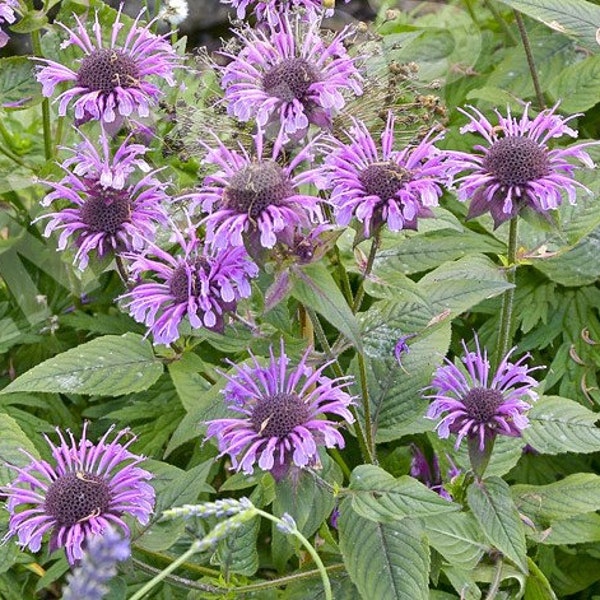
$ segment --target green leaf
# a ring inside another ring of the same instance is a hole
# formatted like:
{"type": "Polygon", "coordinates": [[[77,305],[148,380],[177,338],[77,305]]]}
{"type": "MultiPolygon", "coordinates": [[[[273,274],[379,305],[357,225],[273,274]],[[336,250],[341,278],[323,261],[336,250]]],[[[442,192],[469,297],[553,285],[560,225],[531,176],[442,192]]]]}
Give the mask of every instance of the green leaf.
{"type": "Polygon", "coordinates": [[[552,587],[561,598],[575,594],[587,589],[594,583],[600,580],[600,559],[588,555],[563,552],[557,550],[555,553],[556,559],[552,569],[551,582],[552,587]]]}
{"type": "Polygon", "coordinates": [[[540,453],[554,455],[568,452],[585,453],[600,451],[600,430],[596,424],[600,416],[577,403],[568,399],[556,396],[540,397],[529,412],[530,427],[523,430],[523,439],[540,453]]]}
{"type": "Polygon", "coordinates": [[[528,557],[529,575],[526,582],[524,600],[556,600],[556,596],[549,582],[544,574],[535,563],[535,562],[528,557]]]}
{"type": "Polygon", "coordinates": [[[30,10],[23,15],[23,16],[19,21],[10,27],[11,31],[22,34],[30,33],[34,31],[37,31],[45,27],[48,23],[48,19],[43,11],[30,10]]]}
{"type": "MultiPolygon", "coordinates": [[[[568,113],[583,112],[597,104],[600,97],[600,55],[595,55],[586,58],[580,62],[563,68],[552,82],[549,90],[555,98],[561,99],[561,111],[568,113]]],[[[600,45],[596,50],[600,50],[600,45]]]]}
{"type": "Polygon", "coordinates": [[[552,521],[595,511],[600,509],[600,476],[590,473],[574,473],[559,481],[546,485],[539,486],[522,484],[514,485],[511,489],[512,496],[519,511],[525,514],[534,521],[546,524],[552,521]]]}
{"type": "Polygon", "coordinates": [[[598,43],[596,34],[600,21],[600,7],[584,0],[501,0],[502,3],[507,5],[514,9],[524,13],[554,30],[575,38],[581,43],[593,51],[598,52],[598,43]]]}
{"type": "Polygon", "coordinates": [[[564,545],[590,543],[600,542],[600,516],[596,513],[588,513],[577,515],[570,518],[553,521],[549,527],[542,531],[536,531],[528,535],[533,539],[542,544],[549,545],[564,545]]]}
{"type": "Polygon", "coordinates": [[[489,542],[499,550],[525,573],[527,573],[526,546],[524,531],[519,515],[511,497],[509,485],[498,477],[491,477],[483,481],[471,483],[467,491],[468,504],[489,542]]]}
{"type": "Polygon", "coordinates": [[[0,413],[0,431],[2,431],[0,438],[0,485],[7,485],[15,476],[15,471],[6,467],[7,464],[22,467],[32,462],[21,450],[25,450],[35,458],[39,458],[39,454],[34,446],[19,426],[15,420],[5,413],[0,413]]]}
{"type": "Polygon", "coordinates": [[[222,570],[226,573],[235,573],[248,576],[254,575],[259,567],[259,558],[257,548],[257,540],[260,527],[260,518],[254,518],[243,523],[240,527],[236,529],[234,535],[228,535],[219,541],[217,550],[211,559],[211,563],[220,565],[222,570]]]}
{"type": "Polygon", "coordinates": [[[410,476],[403,476],[397,479],[382,469],[372,465],[361,465],[353,470],[349,488],[351,492],[351,501],[353,510],[362,517],[379,522],[393,522],[409,517],[417,518],[460,510],[460,506],[445,499],[410,476]]]}
{"type": "Polygon", "coordinates": [[[345,501],[340,506],[339,531],[339,544],[348,573],[364,599],[429,600],[428,586],[430,563],[429,550],[422,532],[415,523],[408,520],[386,524],[377,523],[359,516],[353,511],[349,502],[345,501]]]}
{"type": "Polygon", "coordinates": [[[362,351],[362,343],[356,318],[334,280],[324,264],[320,263],[316,263],[301,267],[293,267],[290,273],[293,283],[292,295],[300,302],[313,309],[320,314],[350,340],[358,351],[362,351]]]}
{"type": "Polygon", "coordinates": [[[168,370],[179,397],[186,411],[196,405],[199,395],[207,392],[211,386],[209,382],[198,373],[206,371],[206,365],[198,355],[191,353],[186,353],[177,360],[168,365],[168,370]]]}
{"type": "Polygon", "coordinates": [[[151,344],[140,335],[129,333],[122,336],[111,335],[100,337],[60,354],[37,365],[19,377],[0,392],[2,394],[14,392],[52,392],[112,396],[116,396],[145,390],[152,386],[163,372],[163,365],[154,355],[151,344]]]}
{"type": "Polygon", "coordinates": [[[0,107],[6,109],[21,109],[28,108],[42,101],[41,88],[34,75],[35,64],[26,57],[9,57],[7,58],[0,58],[0,107]]]}

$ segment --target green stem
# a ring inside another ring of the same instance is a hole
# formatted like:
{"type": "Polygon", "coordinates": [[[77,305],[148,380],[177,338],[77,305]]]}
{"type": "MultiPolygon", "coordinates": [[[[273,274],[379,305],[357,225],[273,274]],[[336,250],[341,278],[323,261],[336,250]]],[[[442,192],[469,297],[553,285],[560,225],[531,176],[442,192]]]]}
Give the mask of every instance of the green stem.
{"type": "Polygon", "coordinates": [[[16,163],[21,166],[32,170],[19,156],[15,154],[10,150],[1,146],[0,147],[0,153],[4,154],[8,158],[16,163]]]}
{"type": "MultiPolygon", "coordinates": [[[[311,556],[322,578],[325,595],[325,600],[333,600],[331,585],[327,572],[323,563],[317,552],[306,538],[296,529],[292,533],[302,544],[311,556]]],[[[281,524],[282,520],[268,513],[257,508],[255,508],[256,513],[269,520],[277,524],[281,524]]],[[[130,600],[136,600],[134,597],[130,600]]]]}
{"type": "Polygon", "coordinates": [[[512,340],[512,317],[515,291],[516,269],[517,238],[518,218],[517,216],[510,220],[507,258],[508,262],[506,273],[507,282],[512,285],[505,293],[502,300],[498,346],[497,363],[499,364],[507,353],[511,346],[512,340]]]}
{"type": "Polygon", "coordinates": [[[336,243],[333,250],[335,256],[336,264],[336,268],[338,271],[340,279],[342,292],[347,301],[349,306],[352,306],[353,302],[353,295],[348,274],[343,264],[341,257],[340,251],[336,243]]]}
{"type": "Polygon", "coordinates": [[[471,467],[478,481],[482,480],[485,471],[489,463],[494,445],[495,441],[494,436],[485,440],[484,448],[482,451],[479,446],[479,437],[468,437],[468,449],[471,467]]]}
{"type": "Polygon", "coordinates": [[[373,238],[364,274],[352,306],[352,312],[357,313],[361,308],[365,293],[364,284],[371,272],[373,267],[376,254],[379,247],[380,238],[378,233],[376,233],[373,238]]]}
{"type": "Polygon", "coordinates": [[[493,580],[486,596],[485,600],[493,600],[497,596],[502,578],[502,572],[503,562],[500,557],[497,561],[493,580]]]}
{"type": "Polygon", "coordinates": [[[540,110],[545,108],[545,102],[538,76],[533,55],[524,23],[521,15],[518,11],[514,10],[515,17],[523,45],[526,57],[540,110]]]}
{"type": "MultiPolygon", "coordinates": [[[[189,579],[177,576],[171,574],[166,576],[165,580],[170,583],[183,589],[196,589],[216,594],[226,591],[225,589],[212,586],[205,584],[201,584],[189,579]]],[[[155,576],[161,573],[161,570],[148,564],[138,559],[134,558],[132,560],[135,565],[145,572],[155,576]]]]}
{"type": "Polygon", "coordinates": [[[366,443],[368,451],[369,460],[372,464],[376,463],[375,445],[373,438],[373,429],[370,405],[370,398],[368,388],[368,384],[365,359],[363,353],[357,352],[357,358],[359,369],[361,390],[362,402],[364,413],[366,439],[366,443]]]}
{"type": "MultiPolygon", "coordinates": [[[[54,147],[52,137],[52,133],[50,115],[50,102],[48,98],[44,97],[42,104],[42,114],[43,126],[44,144],[45,156],[46,160],[51,160],[54,154],[54,147]]],[[[43,57],[40,34],[39,30],[34,30],[31,34],[32,43],[34,54],[38,57],[43,57]]]]}
{"type": "Polygon", "coordinates": [[[484,4],[492,14],[494,18],[498,23],[503,30],[506,36],[510,39],[513,44],[517,44],[518,40],[512,31],[508,26],[506,22],[492,1],[488,0],[484,0],[484,4]]]}
{"type": "Polygon", "coordinates": [[[345,477],[349,480],[351,476],[351,471],[342,456],[340,452],[335,448],[331,448],[327,451],[341,469],[345,477]]]}

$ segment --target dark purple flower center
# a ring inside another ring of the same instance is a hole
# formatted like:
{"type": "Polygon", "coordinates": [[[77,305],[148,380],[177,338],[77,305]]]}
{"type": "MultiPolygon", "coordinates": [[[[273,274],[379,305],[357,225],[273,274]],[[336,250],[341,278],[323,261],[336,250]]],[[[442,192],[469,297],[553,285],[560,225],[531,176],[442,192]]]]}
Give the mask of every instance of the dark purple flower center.
{"type": "Polygon", "coordinates": [[[305,96],[313,83],[319,80],[319,74],[314,65],[302,58],[289,58],[283,60],[264,74],[262,82],[264,91],[271,96],[279,98],[285,102],[291,102],[296,99],[301,101],[305,96]]]}
{"type": "Polygon", "coordinates": [[[108,510],[112,496],[110,486],[103,477],[83,472],[63,474],[51,484],[47,492],[44,506],[46,513],[54,517],[59,525],[71,526],[77,523],[102,514],[108,510]]]}
{"type": "Polygon", "coordinates": [[[518,136],[509,136],[500,139],[491,146],[483,160],[483,168],[492,174],[500,183],[506,186],[521,186],[547,175],[550,171],[549,162],[546,151],[540,145],[530,138],[518,136]]]}
{"type": "Polygon", "coordinates": [[[295,427],[303,424],[309,419],[310,413],[308,406],[294,393],[279,393],[261,399],[255,407],[250,418],[252,424],[257,434],[265,438],[273,437],[282,438],[288,435],[295,427]]]}
{"type": "Polygon", "coordinates": [[[130,196],[126,191],[104,188],[97,183],[89,192],[89,197],[81,208],[81,221],[86,224],[90,231],[97,233],[104,233],[110,235],[115,235],[124,223],[129,221],[131,216],[131,203],[130,196]]]}
{"type": "Polygon", "coordinates": [[[386,163],[375,163],[370,165],[359,173],[359,179],[368,194],[378,197],[384,201],[394,198],[395,194],[402,188],[405,183],[411,179],[411,172],[396,163],[390,161],[386,163]]]}
{"type": "Polygon", "coordinates": [[[250,164],[232,176],[225,192],[225,204],[226,208],[241,214],[246,214],[255,220],[263,211],[270,206],[279,206],[284,199],[294,194],[293,186],[289,178],[278,164],[270,160],[250,164]]]}
{"type": "Polygon", "coordinates": [[[174,298],[176,303],[186,303],[191,296],[198,296],[200,291],[198,287],[198,271],[203,271],[208,274],[210,271],[210,265],[207,259],[203,257],[197,257],[192,266],[180,265],[174,271],[169,282],[169,289],[170,293],[174,298]]]}
{"type": "Polygon", "coordinates": [[[140,73],[139,68],[135,60],[121,51],[112,49],[99,49],[94,51],[82,60],[77,76],[77,83],[81,86],[93,91],[99,91],[110,94],[116,87],[139,87],[140,73]]]}
{"type": "Polygon", "coordinates": [[[504,398],[501,392],[497,390],[484,388],[472,388],[461,400],[466,410],[468,417],[479,423],[486,423],[490,422],[496,413],[498,407],[504,402],[504,398]]]}

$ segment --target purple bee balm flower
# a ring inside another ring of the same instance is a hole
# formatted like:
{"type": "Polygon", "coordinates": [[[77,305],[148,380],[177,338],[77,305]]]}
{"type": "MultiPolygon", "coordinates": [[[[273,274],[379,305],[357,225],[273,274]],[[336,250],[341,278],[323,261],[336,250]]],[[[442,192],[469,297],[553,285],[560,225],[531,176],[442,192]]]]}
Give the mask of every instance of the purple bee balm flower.
{"type": "Polygon", "coordinates": [[[594,163],[584,149],[598,142],[580,143],[567,148],[550,148],[551,141],[565,135],[576,138],[578,132],[567,125],[576,115],[565,118],[555,115],[558,105],[542,111],[532,120],[528,114],[529,104],[525,104],[523,116],[519,119],[512,116],[508,108],[506,118],[496,110],[499,125],[494,125],[477,109],[470,107],[474,115],[460,109],[471,121],[460,129],[461,133],[472,132],[482,136],[488,145],[475,145],[476,154],[453,152],[458,170],[468,172],[457,179],[459,200],[471,199],[468,218],[474,218],[489,211],[493,218],[495,227],[517,215],[523,208],[528,207],[543,215],[549,211],[560,207],[565,192],[569,203],[576,204],[576,186],[591,192],[572,177],[577,167],[569,160],[575,160],[590,168],[594,168],[594,163]]]}
{"type": "Polygon", "coordinates": [[[328,152],[323,167],[324,181],[320,185],[332,190],[330,201],[334,205],[337,224],[347,226],[355,215],[364,226],[364,235],[370,238],[386,221],[390,230],[416,229],[418,217],[432,217],[431,207],[437,206],[443,185],[448,181],[450,165],[447,154],[437,149],[433,144],[443,136],[429,134],[415,147],[397,151],[393,149],[395,118],[390,110],[382,136],[380,149],[365,124],[353,118],[353,125],[346,134],[351,141],[348,145],[332,137],[324,144],[328,152]]]}
{"type": "Polygon", "coordinates": [[[140,13],[122,43],[118,42],[119,34],[124,25],[121,21],[121,5],[111,29],[110,42],[106,45],[102,38],[102,28],[97,13],[92,27],[93,37],[89,36],[83,23],[76,15],[77,27],[73,30],[61,25],[70,37],[60,46],[64,48],[74,44],[86,54],[80,61],[77,71],[52,60],[36,58],[43,65],[36,77],[43,87],[43,96],[51,97],[57,85],[68,82],[72,87],[58,95],[59,115],[65,116],[69,102],[74,101],[75,116],[79,123],[92,119],[113,123],[119,116],[126,117],[137,111],[140,117],[149,117],[149,107],[154,104],[161,94],[159,87],[149,81],[150,76],[165,81],[171,86],[175,86],[173,71],[180,61],[178,56],[164,36],[156,36],[150,30],[152,22],[143,27],[139,25],[140,13]]]}
{"type": "MultiPolygon", "coordinates": [[[[18,0],[0,0],[0,26],[6,23],[10,24],[14,23],[16,19],[14,10],[19,8],[18,0]]],[[[0,48],[4,47],[8,43],[9,35],[0,28],[0,48]]]]}
{"type": "Polygon", "coordinates": [[[248,474],[252,473],[256,462],[261,470],[270,471],[276,479],[281,479],[293,464],[300,468],[318,464],[318,445],[344,448],[344,440],[338,429],[339,423],[328,418],[326,413],[334,413],[351,424],[354,420],[348,408],[354,400],[345,390],[351,383],[351,377],[340,377],[332,379],[323,375],[323,371],[330,363],[314,369],[307,364],[308,350],[295,368],[289,369],[289,359],[286,355],[282,339],[280,356],[276,359],[271,348],[270,360],[267,366],[263,368],[254,355],[252,364],[234,365],[234,374],[223,374],[228,380],[224,394],[230,409],[240,414],[238,418],[219,419],[208,422],[207,437],[216,437],[221,455],[229,454],[234,468],[248,474]]]}
{"type": "Polygon", "coordinates": [[[178,339],[181,322],[187,316],[193,328],[205,328],[220,332],[224,330],[224,317],[227,312],[235,312],[237,303],[240,299],[249,297],[251,293],[249,279],[258,276],[258,268],[249,258],[244,247],[233,247],[217,250],[200,242],[193,234],[190,240],[185,240],[181,233],[176,231],[175,235],[182,253],[171,254],[151,243],[144,256],[129,255],[133,261],[131,269],[135,276],[152,273],[156,281],[138,283],[132,290],[121,297],[125,306],[136,321],[144,323],[152,334],[155,344],[169,344],[178,339]]]}
{"type": "Polygon", "coordinates": [[[123,444],[119,441],[130,433],[128,429],[122,430],[109,442],[114,426],[94,445],[88,439],[86,422],[79,444],[68,431],[69,442],[57,427],[60,445],[55,445],[47,438],[53,457],[53,464],[41,459],[37,459],[23,451],[32,461],[24,467],[9,466],[17,472],[17,478],[8,486],[0,488],[7,497],[7,509],[9,513],[9,530],[3,541],[17,535],[20,546],[34,552],[40,551],[43,535],[51,530],[50,551],[65,547],[68,561],[72,564],[83,557],[86,543],[110,526],[120,528],[127,536],[131,533],[123,517],[129,515],[144,525],[148,523],[153,510],[155,495],[153,487],[145,482],[153,476],[138,466],[144,459],[127,449],[137,439],[133,435],[123,444]]]}
{"type": "MultiPolygon", "coordinates": [[[[412,443],[410,447],[412,455],[410,471],[410,475],[421,482],[444,498],[448,500],[452,501],[452,496],[444,487],[437,454],[434,452],[430,461],[420,447],[412,443]]],[[[446,480],[451,481],[461,474],[461,470],[454,465],[450,458],[446,455],[451,467],[448,471],[446,480]]]]}
{"type": "Polygon", "coordinates": [[[271,156],[264,156],[264,134],[260,129],[254,137],[255,156],[251,156],[240,144],[239,151],[229,149],[217,139],[218,146],[215,150],[207,147],[209,151],[203,163],[220,167],[217,172],[205,178],[203,188],[191,196],[194,202],[200,202],[204,211],[210,213],[204,220],[206,224],[206,240],[218,248],[243,245],[245,234],[250,247],[272,248],[279,239],[290,246],[295,226],[309,227],[313,222],[322,222],[323,218],[317,197],[300,193],[299,189],[302,185],[317,182],[317,170],[305,170],[294,176],[293,171],[301,164],[312,160],[312,150],[317,138],[307,144],[283,166],[278,160],[283,151],[281,134],[275,141],[271,156]]]}
{"type": "Polygon", "coordinates": [[[361,78],[343,43],[355,30],[347,27],[326,44],[320,36],[318,20],[300,22],[298,17],[291,17],[285,14],[274,18],[265,28],[254,29],[246,28],[238,31],[237,35],[244,46],[237,56],[226,54],[232,60],[223,70],[222,83],[229,113],[244,122],[255,118],[260,128],[273,124],[289,137],[300,138],[305,134],[310,123],[323,127],[330,127],[332,116],[345,106],[344,91],[351,91],[359,96],[362,92],[361,78]]]}
{"type": "Polygon", "coordinates": [[[460,368],[447,359],[436,371],[429,387],[434,393],[425,397],[435,400],[430,405],[426,416],[430,419],[441,419],[436,426],[440,438],[448,438],[451,432],[457,434],[455,447],[458,448],[463,438],[478,439],[480,451],[484,450],[486,440],[499,434],[519,438],[523,429],[530,424],[524,413],[532,406],[524,399],[534,401],[538,398],[534,389],[539,383],[530,376],[531,372],[542,367],[529,368],[524,362],[531,356],[527,354],[515,363],[510,363],[509,359],[515,347],[504,357],[497,370],[490,379],[490,366],[486,350],[481,350],[477,336],[475,336],[476,352],[470,352],[463,340],[462,343],[465,353],[462,360],[466,368],[460,368]]]}
{"type": "Polygon", "coordinates": [[[58,201],[67,201],[69,205],[58,211],[40,216],[35,220],[50,219],[43,234],[47,237],[54,231],[60,231],[58,250],[64,250],[71,236],[78,248],[74,258],[81,270],[85,269],[89,260],[89,254],[94,251],[100,258],[112,251],[120,252],[133,249],[140,249],[153,237],[157,224],[166,223],[166,217],[161,207],[169,199],[164,190],[166,186],[155,177],[157,171],[148,172],[150,168],[141,157],[147,149],[143,145],[129,143],[128,137],[112,156],[104,130],[99,141],[101,152],[82,134],[83,143],[70,152],[74,154],[61,164],[67,175],[58,183],[44,181],[54,189],[43,199],[42,204],[46,206],[58,201]],[[139,170],[147,173],[136,182],[131,181],[132,175],[139,170]]]}
{"type": "MultiPolygon", "coordinates": [[[[236,11],[238,19],[244,19],[246,15],[253,13],[258,20],[264,20],[275,15],[278,15],[293,9],[304,9],[308,11],[317,11],[323,9],[327,3],[326,15],[331,14],[332,3],[321,0],[268,0],[264,1],[256,0],[220,0],[224,4],[231,5],[236,11]]],[[[344,0],[346,3],[350,0],[344,0]]]]}

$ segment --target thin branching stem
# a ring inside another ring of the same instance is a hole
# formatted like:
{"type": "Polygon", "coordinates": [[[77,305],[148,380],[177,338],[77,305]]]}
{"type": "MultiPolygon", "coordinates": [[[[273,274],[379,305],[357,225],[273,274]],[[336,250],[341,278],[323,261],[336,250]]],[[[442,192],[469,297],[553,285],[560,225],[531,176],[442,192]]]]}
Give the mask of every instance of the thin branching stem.
{"type": "Polygon", "coordinates": [[[512,343],[512,319],[515,289],[516,274],[518,217],[518,215],[510,220],[506,276],[507,282],[512,285],[504,294],[502,301],[498,346],[497,363],[499,364],[510,348],[512,343]]]}
{"type": "Polygon", "coordinates": [[[520,13],[515,10],[514,12],[517,25],[520,34],[533,83],[539,108],[543,110],[546,106],[543,94],[539,80],[531,47],[523,19],[520,13]]]}

